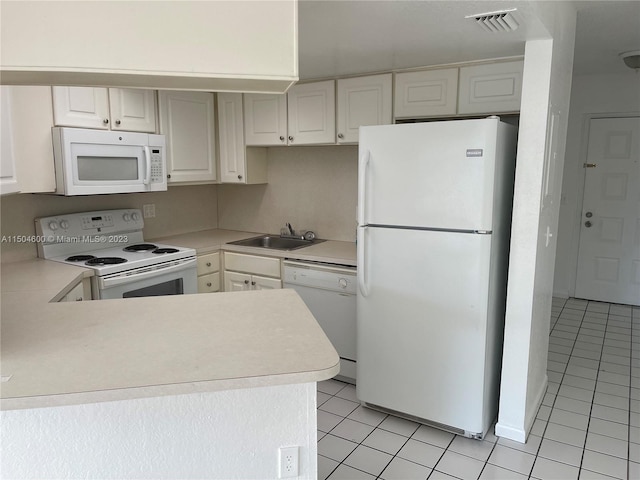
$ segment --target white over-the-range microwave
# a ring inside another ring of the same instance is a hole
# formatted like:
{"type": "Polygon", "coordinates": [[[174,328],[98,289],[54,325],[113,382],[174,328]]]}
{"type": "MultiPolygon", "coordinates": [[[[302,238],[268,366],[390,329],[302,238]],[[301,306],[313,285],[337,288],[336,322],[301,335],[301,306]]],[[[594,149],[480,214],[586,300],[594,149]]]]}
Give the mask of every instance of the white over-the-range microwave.
{"type": "Polygon", "coordinates": [[[53,127],[52,131],[56,180],[56,194],[67,196],[162,191],[167,190],[165,136],[152,134],[116,131],[106,131],[76,128],[53,127]]]}

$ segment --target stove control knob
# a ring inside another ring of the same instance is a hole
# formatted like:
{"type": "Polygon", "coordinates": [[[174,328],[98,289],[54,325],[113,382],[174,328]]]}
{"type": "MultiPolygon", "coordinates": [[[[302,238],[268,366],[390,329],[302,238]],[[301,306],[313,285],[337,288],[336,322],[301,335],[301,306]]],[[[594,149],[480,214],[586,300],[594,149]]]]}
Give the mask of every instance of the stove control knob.
{"type": "Polygon", "coordinates": [[[133,221],[138,221],[140,217],[138,213],[132,213],[131,217],[133,221]]]}
{"type": "Polygon", "coordinates": [[[129,222],[130,220],[130,215],[127,213],[126,213],[123,215],[123,219],[125,222],[129,222]]]}
{"type": "Polygon", "coordinates": [[[348,283],[346,279],[342,278],[340,278],[338,282],[340,287],[340,288],[344,289],[347,288],[348,283]]]}
{"type": "Polygon", "coordinates": [[[67,229],[69,228],[69,224],[68,221],[64,220],[61,220],[59,225],[60,225],[61,228],[66,230],[67,229]]]}
{"type": "Polygon", "coordinates": [[[57,222],[53,221],[51,221],[48,225],[49,229],[53,231],[57,230],[59,227],[57,222]]]}

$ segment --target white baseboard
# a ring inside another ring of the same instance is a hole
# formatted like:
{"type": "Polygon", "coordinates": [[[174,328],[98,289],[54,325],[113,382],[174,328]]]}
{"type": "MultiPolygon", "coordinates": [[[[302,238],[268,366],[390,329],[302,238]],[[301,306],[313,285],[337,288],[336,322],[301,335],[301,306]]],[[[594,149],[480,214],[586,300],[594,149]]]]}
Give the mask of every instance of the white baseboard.
{"type": "Polygon", "coordinates": [[[542,403],[547,389],[548,381],[547,375],[545,375],[543,383],[536,396],[533,408],[527,413],[524,424],[523,426],[515,426],[502,424],[498,422],[495,427],[495,435],[499,437],[504,437],[521,443],[525,443],[531,429],[536,418],[537,413],[542,403]]]}

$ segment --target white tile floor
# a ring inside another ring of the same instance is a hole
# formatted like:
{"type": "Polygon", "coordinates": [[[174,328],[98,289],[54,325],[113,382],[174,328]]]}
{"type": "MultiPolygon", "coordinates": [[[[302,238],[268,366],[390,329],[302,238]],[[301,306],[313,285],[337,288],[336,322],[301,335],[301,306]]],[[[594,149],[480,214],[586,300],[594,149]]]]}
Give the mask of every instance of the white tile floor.
{"type": "Polygon", "coordinates": [[[410,480],[460,479],[464,480],[517,479],[563,480],[578,479],[616,479],[640,480],[640,308],[574,299],[553,299],[548,365],[549,387],[527,442],[522,444],[489,434],[483,441],[472,440],[361,407],[357,401],[354,386],[332,380],[318,384],[318,476],[319,480],[360,479],[410,480]]]}

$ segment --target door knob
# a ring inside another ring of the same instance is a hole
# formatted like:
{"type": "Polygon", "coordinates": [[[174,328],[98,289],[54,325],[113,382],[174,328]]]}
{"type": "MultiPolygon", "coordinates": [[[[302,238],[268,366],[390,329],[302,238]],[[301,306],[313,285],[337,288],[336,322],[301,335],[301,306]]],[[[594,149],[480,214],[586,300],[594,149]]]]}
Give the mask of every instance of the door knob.
{"type": "Polygon", "coordinates": [[[587,221],[583,224],[588,228],[590,228],[592,226],[592,222],[588,221],[587,221]]]}

